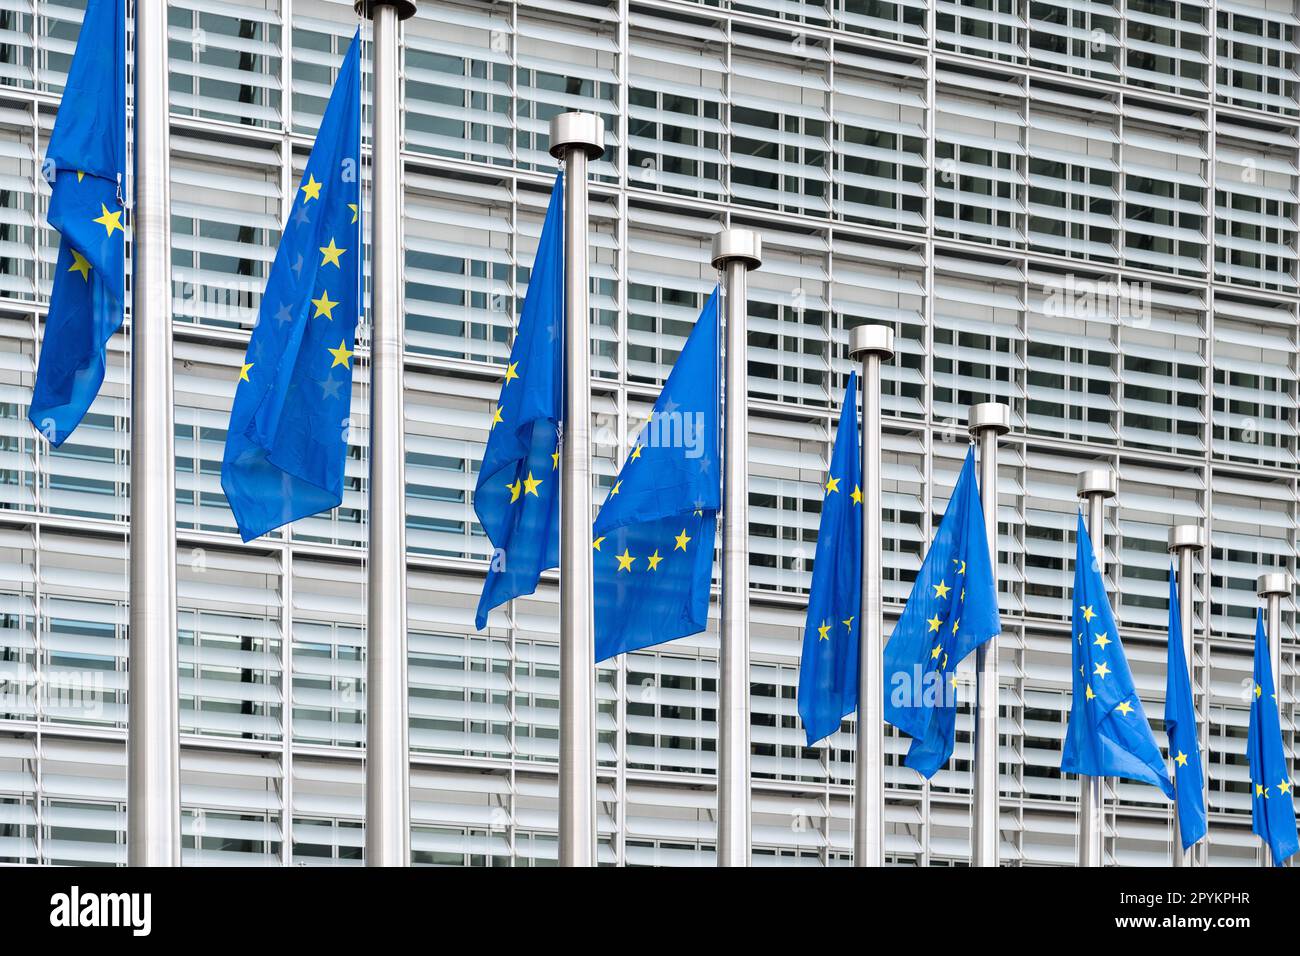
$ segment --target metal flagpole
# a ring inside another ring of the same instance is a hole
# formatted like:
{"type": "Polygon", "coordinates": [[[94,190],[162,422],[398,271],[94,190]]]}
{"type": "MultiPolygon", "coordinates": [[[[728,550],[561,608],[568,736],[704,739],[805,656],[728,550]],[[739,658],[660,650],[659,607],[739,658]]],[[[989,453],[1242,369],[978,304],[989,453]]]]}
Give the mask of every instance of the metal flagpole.
{"type": "MultiPolygon", "coordinates": [[[[972,866],[995,867],[999,865],[999,686],[997,636],[977,648],[977,707],[975,725],[974,794],[972,816],[972,866]]],[[[998,446],[1000,437],[1010,431],[1010,409],[1007,405],[992,402],[973,405],[968,412],[968,431],[979,447],[979,481],[995,589],[998,569],[998,446]]]]}
{"type": "Polygon", "coordinates": [[[167,7],[165,0],[136,0],[134,111],[135,163],[132,249],[131,386],[131,482],[127,829],[129,866],[178,866],[181,862],[178,691],[176,610],[173,374],[168,104],[167,7]]]}
{"type": "Polygon", "coordinates": [[[550,121],[550,154],[564,163],[564,246],[566,315],[564,320],[565,414],[561,444],[560,649],[559,804],[559,865],[589,867],[596,864],[594,637],[591,476],[588,162],[604,154],[604,122],[595,114],[571,112],[558,115],[550,121]]]}
{"type": "Polygon", "coordinates": [[[416,13],[412,0],[356,0],[356,13],[372,20],[373,91],[371,257],[371,374],[368,549],[367,560],[367,719],[365,863],[369,866],[405,866],[410,864],[407,647],[407,584],[405,524],[402,237],[402,165],[400,154],[399,22],[416,13]]]}
{"type": "MultiPolygon", "coordinates": [[[[1193,692],[1193,708],[1196,704],[1194,679],[1193,636],[1194,609],[1193,564],[1195,554],[1206,548],[1206,531],[1201,525],[1179,525],[1170,528],[1168,535],[1168,551],[1177,557],[1177,584],[1184,655],[1193,692]]],[[[1201,853],[1206,841],[1200,841],[1187,852],[1182,851],[1177,805],[1178,795],[1176,791],[1174,813],[1172,819],[1172,865],[1177,867],[1202,865],[1201,853]]],[[[1197,714],[1197,733],[1199,738],[1200,718],[1197,714]]]]}
{"type": "Polygon", "coordinates": [[[894,331],[890,326],[866,325],[853,328],[849,355],[861,362],[862,400],[862,513],[861,612],[859,659],[859,693],[856,748],[854,820],[854,866],[884,866],[884,797],[883,662],[881,463],[881,390],[882,364],[894,356],[894,331]]]}
{"type": "Polygon", "coordinates": [[[762,264],[761,236],[748,229],[728,228],[714,235],[711,263],[722,272],[725,324],[723,538],[720,646],[719,662],[717,866],[749,867],[751,860],[750,733],[750,652],[749,617],[747,316],[748,312],[747,273],[762,264]]]}
{"type": "MultiPolygon", "coordinates": [[[[1265,625],[1267,637],[1270,643],[1270,662],[1280,716],[1281,706],[1281,598],[1291,594],[1291,583],[1288,575],[1284,572],[1270,572],[1260,576],[1257,581],[1257,595],[1265,600],[1265,625]]],[[[1273,866],[1271,850],[1262,840],[1259,857],[1260,866],[1273,866]]],[[[1284,860],[1282,866],[1288,865],[1284,860]]]]}
{"type": "MultiPolygon", "coordinates": [[[[1105,578],[1104,511],[1106,500],[1117,495],[1118,487],[1117,476],[1112,469],[1104,467],[1084,471],[1078,476],[1077,495],[1087,501],[1087,524],[1089,536],[1092,540],[1098,573],[1105,578]]],[[[1102,777],[1080,776],[1080,822],[1079,867],[1099,867],[1104,865],[1102,777]]]]}

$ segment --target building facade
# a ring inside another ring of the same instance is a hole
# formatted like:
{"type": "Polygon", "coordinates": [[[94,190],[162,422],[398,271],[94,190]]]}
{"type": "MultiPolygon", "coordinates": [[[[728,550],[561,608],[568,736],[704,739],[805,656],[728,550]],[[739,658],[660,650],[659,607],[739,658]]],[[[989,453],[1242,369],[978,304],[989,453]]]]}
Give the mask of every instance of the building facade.
{"type": "MultiPolygon", "coordinates": [[[[1297,568],[1297,220],[1300,113],[1296,3],[1285,0],[770,0],[438,0],[403,25],[403,90],[412,840],[415,863],[540,866],[556,860],[557,604],[553,577],[477,634],[471,622],[488,550],[470,496],[555,167],[546,150],[549,117],[569,109],[601,113],[609,133],[592,185],[593,416],[599,503],[716,277],[708,264],[710,236],[725,224],[760,230],[766,259],[749,284],[754,863],[828,866],[850,862],[854,720],[820,747],[807,748],[794,709],[804,604],[834,423],[848,371],[848,330],[866,321],[893,325],[899,354],[885,370],[884,480],[886,628],[897,615],[966,452],[966,408],[987,399],[1010,404],[1014,431],[1002,443],[999,494],[1002,859],[1012,865],[1069,864],[1076,860],[1078,784],[1057,771],[1069,702],[1069,627],[1076,473],[1105,464],[1118,470],[1120,494],[1106,516],[1107,573],[1130,663],[1162,746],[1168,527],[1203,521],[1212,545],[1195,578],[1193,684],[1206,726],[1211,864],[1254,863],[1245,750],[1256,574],[1297,568]]],[[[362,860],[367,388],[363,322],[344,507],[242,546],[219,486],[220,455],[236,379],[266,273],[339,61],[358,22],[349,4],[323,0],[175,0],[169,10],[184,862],[342,865],[362,860]]],[[[51,450],[25,421],[58,238],[47,228],[41,162],[80,22],[79,6],[0,0],[0,863],[124,863],[129,402],[127,337],[114,338],[105,388],[71,441],[51,450]]],[[[715,829],[716,634],[712,631],[598,668],[600,861],[609,864],[711,864],[715,829]]],[[[887,857],[904,865],[964,865],[969,855],[971,717],[963,704],[953,762],[928,783],[900,764],[906,740],[887,737],[887,857]]],[[[1172,808],[1153,788],[1117,782],[1105,792],[1106,859],[1119,865],[1167,862],[1172,808]]],[[[1297,747],[1294,603],[1284,599],[1280,695],[1287,752],[1297,747]]]]}

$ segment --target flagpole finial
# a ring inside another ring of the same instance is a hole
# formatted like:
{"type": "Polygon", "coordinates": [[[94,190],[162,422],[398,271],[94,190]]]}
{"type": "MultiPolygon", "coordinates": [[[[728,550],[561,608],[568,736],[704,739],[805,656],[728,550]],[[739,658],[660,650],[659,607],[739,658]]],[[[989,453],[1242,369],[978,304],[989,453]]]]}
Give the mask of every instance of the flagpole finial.
{"type": "Polygon", "coordinates": [[[1010,409],[1008,405],[996,402],[986,402],[971,406],[968,412],[968,430],[972,436],[989,429],[993,430],[996,435],[1002,435],[1010,432],[1010,409]]]}
{"type": "Polygon", "coordinates": [[[1287,595],[1291,593],[1291,582],[1288,574],[1284,572],[1269,572],[1259,576],[1257,580],[1257,596],[1266,597],[1274,595],[1287,595]]]}
{"type": "Polygon", "coordinates": [[[566,112],[552,118],[549,127],[550,154],[557,159],[563,159],[569,150],[576,147],[584,150],[589,161],[600,158],[604,152],[604,138],[605,128],[603,119],[594,113],[576,112],[566,112]]]}
{"type": "Polygon", "coordinates": [[[862,325],[854,328],[851,335],[850,356],[856,359],[868,354],[879,354],[884,362],[894,356],[894,331],[892,327],[883,325],[862,325]]]}
{"type": "Polygon", "coordinates": [[[1168,536],[1167,551],[1171,553],[1187,548],[1199,551],[1205,549],[1207,545],[1207,536],[1203,526],[1194,524],[1175,525],[1169,529],[1168,536]]]}
{"type": "Polygon", "coordinates": [[[741,228],[725,228],[713,236],[711,254],[711,264],[716,268],[724,268],[728,262],[740,261],[748,271],[758,268],[762,261],[762,247],[761,236],[753,230],[741,228]]]}
{"type": "Polygon", "coordinates": [[[358,16],[365,19],[373,20],[376,8],[383,6],[391,6],[395,8],[399,20],[406,20],[413,16],[417,10],[416,3],[412,0],[354,0],[354,10],[358,16]]]}
{"type": "Polygon", "coordinates": [[[1108,467],[1088,469],[1079,474],[1077,485],[1077,496],[1081,498],[1087,498],[1098,494],[1102,499],[1116,497],[1118,492],[1118,485],[1117,476],[1114,470],[1108,467]]]}

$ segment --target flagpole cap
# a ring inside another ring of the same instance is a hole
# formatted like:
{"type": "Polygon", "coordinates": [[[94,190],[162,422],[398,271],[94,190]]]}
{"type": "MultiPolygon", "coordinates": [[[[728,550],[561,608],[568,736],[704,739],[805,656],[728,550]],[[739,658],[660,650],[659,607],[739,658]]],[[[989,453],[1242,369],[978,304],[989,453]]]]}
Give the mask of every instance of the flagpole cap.
{"type": "Polygon", "coordinates": [[[851,331],[850,350],[851,357],[859,359],[872,354],[879,355],[882,361],[887,361],[894,356],[894,330],[891,326],[870,324],[857,326],[851,331]]]}
{"type": "Polygon", "coordinates": [[[411,18],[416,12],[416,3],[411,0],[354,0],[354,10],[359,17],[373,21],[376,8],[383,6],[390,6],[395,8],[399,21],[411,18]]]}
{"type": "Polygon", "coordinates": [[[1284,596],[1291,594],[1291,582],[1288,574],[1284,572],[1270,572],[1259,576],[1257,580],[1257,595],[1261,597],[1276,595],[1284,596]]]}
{"type": "Polygon", "coordinates": [[[714,235],[712,242],[711,263],[715,268],[721,269],[733,261],[740,261],[748,271],[758,268],[762,260],[762,247],[761,236],[753,230],[741,228],[725,228],[714,235]]]}
{"type": "Polygon", "coordinates": [[[986,402],[971,406],[968,411],[968,431],[972,436],[986,430],[991,430],[998,436],[1006,434],[1010,431],[1010,406],[995,402],[986,402]]]}
{"type": "Polygon", "coordinates": [[[603,118],[596,114],[583,112],[566,112],[552,118],[549,127],[550,154],[557,159],[562,159],[570,149],[579,148],[583,150],[589,160],[599,159],[604,153],[605,128],[603,118]]]}
{"type": "Polygon", "coordinates": [[[1172,553],[1187,548],[1200,551],[1205,549],[1207,545],[1207,536],[1203,526],[1195,524],[1175,525],[1169,529],[1168,536],[1167,550],[1172,553]]]}
{"type": "Polygon", "coordinates": [[[1093,468],[1081,472],[1078,477],[1077,488],[1077,497],[1085,498],[1097,495],[1104,499],[1115,497],[1118,492],[1118,485],[1117,476],[1114,470],[1110,468],[1093,468]]]}

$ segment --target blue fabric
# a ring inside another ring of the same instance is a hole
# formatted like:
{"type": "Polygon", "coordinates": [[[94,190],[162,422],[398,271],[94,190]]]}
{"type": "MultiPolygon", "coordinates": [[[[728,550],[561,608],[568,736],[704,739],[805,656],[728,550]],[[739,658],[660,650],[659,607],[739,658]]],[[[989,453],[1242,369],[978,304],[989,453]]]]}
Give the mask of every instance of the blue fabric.
{"type": "Polygon", "coordinates": [[[1270,849],[1275,867],[1299,850],[1293,791],[1293,780],[1284,751],[1268,639],[1265,633],[1262,613],[1257,613],[1251,705],[1247,750],[1252,800],[1252,829],[1270,849]]]}
{"type": "Polygon", "coordinates": [[[954,748],[957,704],[956,671],[962,660],[983,643],[1001,632],[997,595],[971,447],[968,452],[946,512],[919,571],[905,607],[884,652],[885,719],[913,738],[904,763],[928,778],[947,763],[954,748]]]}
{"type": "Polygon", "coordinates": [[[1175,792],[1136,691],[1082,514],[1077,521],[1072,627],[1073,696],[1061,766],[1063,772],[1092,776],[1121,776],[1158,786],[1171,799],[1175,792]]]}
{"type": "Polygon", "coordinates": [[[331,509],[341,504],[351,402],[355,333],[361,307],[363,249],[360,207],[360,74],[358,30],[345,57],[280,241],[236,387],[222,466],[222,486],[244,541],[249,541],[294,520],[331,509]]]}
{"type": "Polygon", "coordinates": [[[1183,651],[1183,616],[1178,604],[1178,580],[1174,573],[1174,565],[1169,565],[1169,663],[1165,676],[1165,731],[1169,738],[1169,759],[1174,768],[1174,783],[1178,793],[1178,829],[1185,850],[1205,836],[1205,782],[1201,769],[1201,742],[1196,733],[1196,709],[1192,702],[1192,683],[1187,674],[1187,658],[1183,651]]]}
{"type": "Polygon", "coordinates": [[[559,429],[563,407],[564,273],[563,250],[563,174],[555,180],[515,337],[475,489],[473,507],[494,549],[476,613],[476,628],[484,629],[491,609],[514,598],[535,592],[541,572],[559,565],[559,429]]]}
{"type": "Polygon", "coordinates": [[[704,307],[658,399],[601,508],[593,529],[596,661],[696,633],[706,628],[713,566],[716,518],[721,502],[719,459],[719,379],[718,296],[716,288],[704,307]]]}
{"type": "Polygon", "coordinates": [[[853,372],[848,379],[824,493],[801,655],[797,706],[810,745],[837,732],[844,717],[858,708],[859,623],[861,602],[862,522],[861,468],[856,401],[857,375],[853,372]]]}
{"type": "Polygon", "coordinates": [[[1191,684],[1184,652],[1181,615],[1175,571],[1171,563],[1169,574],[1168,652],[1166,697],[1164,720],[1169,743],[1168,753],[1173,768],[1177,794],[1177,807],[1182,848],[1186,850],[1205,836],[1207,829],[1206,811],[1203,787],[1203,770],[1191,684]]]}
{"type": "Polygon", "coordinates": [[[28,418],[54,447],[62,444],[82,420],[99,391],[104,377],[107,342],[124,322],[124,288],[125,208],[122,191],[125,167],[125,0],[89,0],[44,164],[44,172],[52,187],[47,219],[61,237],[36,380],[28,418]]]}

